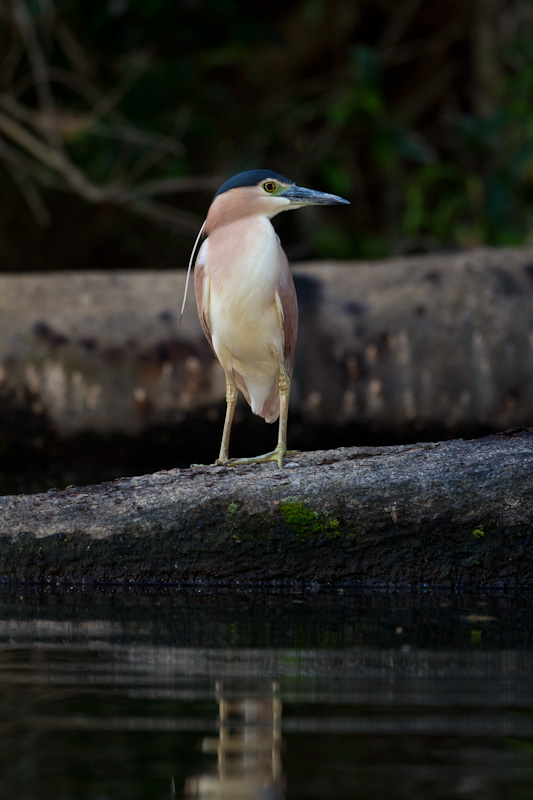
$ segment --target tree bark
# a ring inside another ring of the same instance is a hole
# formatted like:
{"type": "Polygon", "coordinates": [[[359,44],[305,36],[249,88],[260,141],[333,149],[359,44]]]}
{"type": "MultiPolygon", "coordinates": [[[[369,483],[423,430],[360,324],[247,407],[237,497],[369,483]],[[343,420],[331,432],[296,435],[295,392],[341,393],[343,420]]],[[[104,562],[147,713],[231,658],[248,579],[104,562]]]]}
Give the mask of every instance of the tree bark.
{"type": "Polygon", "coordinates": [[[502,433],[472,441],[463,440],[379,448],[349,448],[296,454],[281,471],[275,465],[192,468],[123,479],[95,486],[0,498],[0,576],[3,580],[67,582],[81,583],[99,581],[235,585],[334,584],[338,585],[529,586],[533,584],[531,545],[533,514],[533,429],[502,433]]]}

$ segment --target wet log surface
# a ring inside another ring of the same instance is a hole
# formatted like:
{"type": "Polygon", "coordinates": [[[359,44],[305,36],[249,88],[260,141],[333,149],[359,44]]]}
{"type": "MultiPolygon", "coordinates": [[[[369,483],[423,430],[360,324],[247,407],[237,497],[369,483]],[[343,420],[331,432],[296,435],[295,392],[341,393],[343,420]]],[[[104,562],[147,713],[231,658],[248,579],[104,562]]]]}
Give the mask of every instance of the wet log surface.
{"type": "Polygon", "coordinates": [[[288,584],[480,586],[510,587],[533,586],[532,534],[533,530],[533,429],[523,429],[469,441],[463,440],[379,448],[348,448],[297,454],[280,470],[273,465],[183,469],[124,479],[95,486],[53,490],[45,494],[0,497],[0,576],[3,580],[67,582],[75,583],[103,581],[213,585],[283,585],[288,584]]]}

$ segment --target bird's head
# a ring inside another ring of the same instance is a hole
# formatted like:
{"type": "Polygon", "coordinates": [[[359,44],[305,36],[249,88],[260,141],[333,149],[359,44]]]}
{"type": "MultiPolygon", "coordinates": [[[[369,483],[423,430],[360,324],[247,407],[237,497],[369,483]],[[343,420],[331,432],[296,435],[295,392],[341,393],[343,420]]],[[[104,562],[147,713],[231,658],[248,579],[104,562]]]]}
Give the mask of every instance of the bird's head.
{"type": "Polygon", "coordinates": [[[214,196],[213,203],[217,205],[223,214],[226,208],[238,209],[246,214],[260,214],[270,218],[283,211],[294,209],[310,205],[341,205],[350,204],[347,200],[335,195],[298,186],[289,179],[273,171],[258,169],[239,173],[224,183],[214,196]]]}

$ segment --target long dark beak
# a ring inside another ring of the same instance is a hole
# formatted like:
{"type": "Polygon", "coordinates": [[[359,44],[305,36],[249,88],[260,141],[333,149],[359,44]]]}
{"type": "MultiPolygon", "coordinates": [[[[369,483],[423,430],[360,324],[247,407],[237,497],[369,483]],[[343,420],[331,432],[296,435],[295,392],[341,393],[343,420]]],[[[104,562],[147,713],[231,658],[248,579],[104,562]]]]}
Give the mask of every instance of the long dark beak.
{"type": "Polygon", "coordinates": [[[293,185],[283,192],[282,197],[289,199],[292,205],[340,205],[349,204],[351,202],[339,196],[293,185]]]}

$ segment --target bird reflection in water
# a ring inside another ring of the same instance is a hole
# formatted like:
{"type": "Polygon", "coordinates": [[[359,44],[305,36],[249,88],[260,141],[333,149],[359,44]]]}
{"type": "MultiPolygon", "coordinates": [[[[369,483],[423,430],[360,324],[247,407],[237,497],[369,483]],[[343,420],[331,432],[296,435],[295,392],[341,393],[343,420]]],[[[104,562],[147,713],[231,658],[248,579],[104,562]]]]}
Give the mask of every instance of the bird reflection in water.
{"type": "Polygon", "coordinates": [[[285,782],[282,775],[281,752],[281,724],[282,708],[279,683],[273,682],[267,691],[259,692],[232,691],[225,688],[222,683],[216,683],[216,693],[219,705],[219,735],[204,738],[200,744],[201,752],[217,756],[217,767],[206,773],[186,779],[183,797],[188,800],[282,800],[285,796],[285,782]]]}

